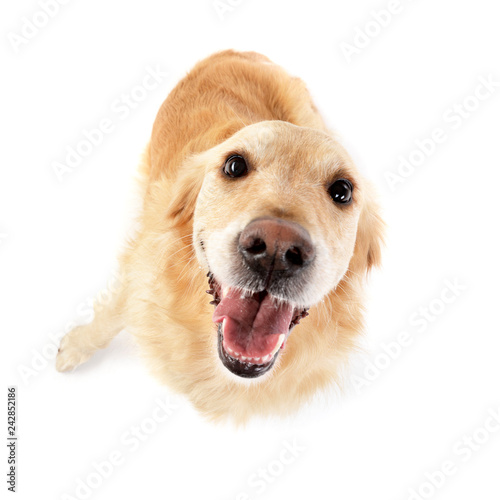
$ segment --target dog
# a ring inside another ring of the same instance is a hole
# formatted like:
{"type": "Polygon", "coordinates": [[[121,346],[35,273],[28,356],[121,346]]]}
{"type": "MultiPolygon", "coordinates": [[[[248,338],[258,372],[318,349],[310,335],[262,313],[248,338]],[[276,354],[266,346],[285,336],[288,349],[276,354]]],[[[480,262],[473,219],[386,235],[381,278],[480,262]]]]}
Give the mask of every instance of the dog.
{"type": "Polygon", "coordinates": [[[125,327],[136,339],[152,373],[173,390],[186,396],[198,411],[210,419],[244,422],[254,415],[286,415],[296,411],[321,389],[339,384],[343,367],[363,328],[363,288],[367,271],[380,263],[384,224],[371,185],[361,176],[347,152],[324,123],[304,83],[261,54],[228,50],[215,54],[198,63],[173,89],[159,109],[141,164],[143,202],[138,231],[120,257],[121,286],[107,305],[98,309],[91,324],[76,327],[62,339],[56,361],[58,371],[69,371],[89,359],[96,350],[104,348],[125,327]]]}

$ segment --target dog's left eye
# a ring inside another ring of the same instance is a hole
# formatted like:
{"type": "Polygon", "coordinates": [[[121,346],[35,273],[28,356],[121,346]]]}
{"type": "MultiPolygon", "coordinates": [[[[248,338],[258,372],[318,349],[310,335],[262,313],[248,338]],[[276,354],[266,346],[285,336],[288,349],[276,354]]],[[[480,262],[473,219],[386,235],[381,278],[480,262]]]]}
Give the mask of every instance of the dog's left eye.
{"type": "Polygon", "coordinates": [[[351,202],[352,198],[352,192],[353,188],[351,183],[345,179],[339,179],[332,184],[328,190],[331,197],[335,203],[343,204],[347,204],[351,202]]]}
{"type": "Polygon", "coordinates": [[[226,160],[223,171],[226,176],[233,178],[240,177],[244,175],[248,172],[248,168],[245,160],[242,156],[238,155],[232,155],[226,160]]]}

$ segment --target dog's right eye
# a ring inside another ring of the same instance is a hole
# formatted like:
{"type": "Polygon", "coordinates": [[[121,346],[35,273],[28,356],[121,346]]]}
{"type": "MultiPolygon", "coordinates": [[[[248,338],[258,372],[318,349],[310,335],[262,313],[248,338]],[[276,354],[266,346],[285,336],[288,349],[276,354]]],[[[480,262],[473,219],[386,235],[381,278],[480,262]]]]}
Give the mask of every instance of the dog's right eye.
{"type": "Polygon", "coordinates": [[[238,155],[232,155],[225,162],[223,171],[225,175],[232,178],[241,177],[248,172],[248,168],[245,160],[242,156],[238,155]]]}

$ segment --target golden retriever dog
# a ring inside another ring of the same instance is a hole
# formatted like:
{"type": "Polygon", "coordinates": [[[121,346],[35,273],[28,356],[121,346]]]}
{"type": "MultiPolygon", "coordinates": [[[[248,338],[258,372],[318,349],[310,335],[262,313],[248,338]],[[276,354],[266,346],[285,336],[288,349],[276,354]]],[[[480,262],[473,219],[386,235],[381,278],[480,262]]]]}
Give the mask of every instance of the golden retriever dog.
{"type": "Polygon", "coordinates": [[[98,309],[91,324],[76,327],[62,339],[56,363],[58,371],[67,371],[88,360],[96,350],[104,348],[124,328],[135,337],[151,371],[176,392],[183,393],[202,414],[214,420],[229,417],[239,423],[254,415],[284,415],[296,410],[322,388],[338,384],[347,357],[363,327],[362,290],[367,271],[379,262],[383,223],[369,185],[358,172],[347,152],[325,125],[303,82],[258,53],[228,51],[213,55],[202,61],[174,88],[160,108],[142,164],[143,202],[138,231],[120,258],[121,288],[110,303],[98,309]]]}

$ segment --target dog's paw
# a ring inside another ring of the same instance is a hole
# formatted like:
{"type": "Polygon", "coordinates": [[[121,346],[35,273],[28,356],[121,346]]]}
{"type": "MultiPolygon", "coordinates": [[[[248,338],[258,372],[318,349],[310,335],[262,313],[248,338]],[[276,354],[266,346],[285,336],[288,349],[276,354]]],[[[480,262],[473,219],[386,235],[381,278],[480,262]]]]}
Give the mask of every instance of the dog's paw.
{"type": "Polygon", "coordinates": [[[87,361],[92,355],[93,351],[84,350],[79,347],[72,337],[68,334],[62,339],[56,359],[56,367],[57,371],[62,372],[71,371],[81,364],[87,361]]]}

